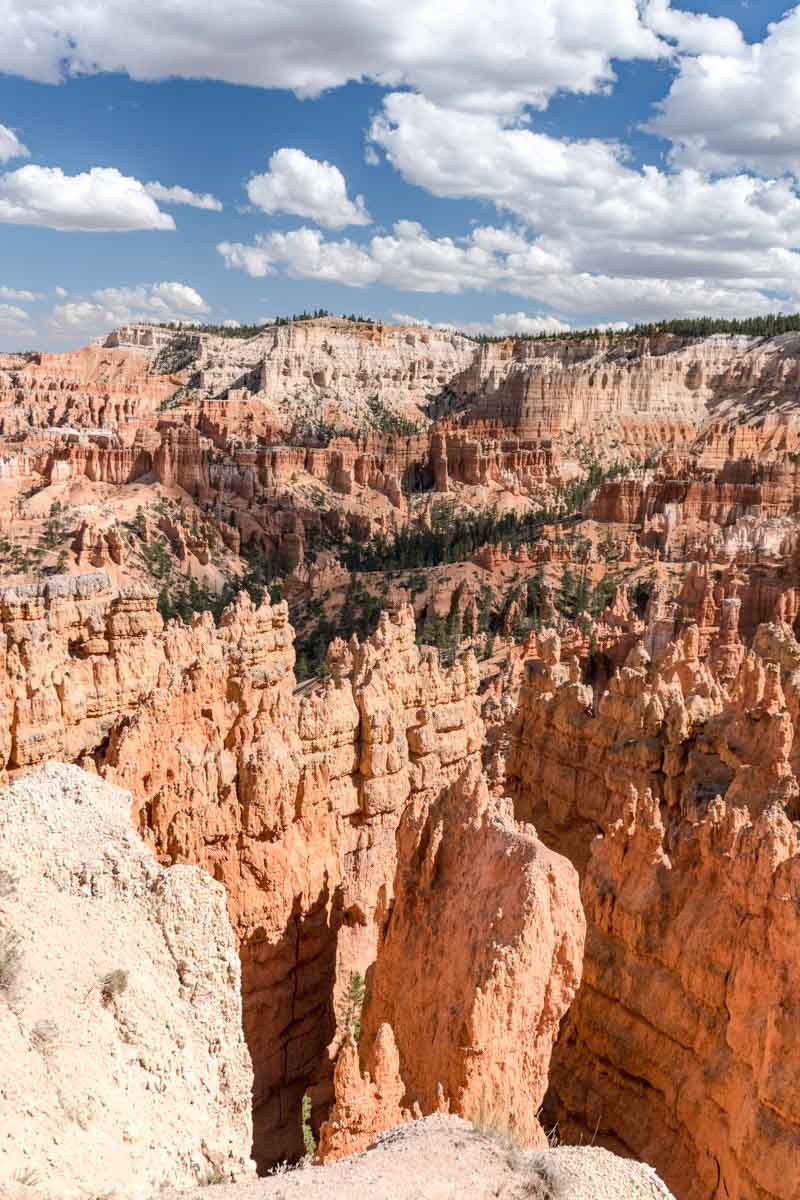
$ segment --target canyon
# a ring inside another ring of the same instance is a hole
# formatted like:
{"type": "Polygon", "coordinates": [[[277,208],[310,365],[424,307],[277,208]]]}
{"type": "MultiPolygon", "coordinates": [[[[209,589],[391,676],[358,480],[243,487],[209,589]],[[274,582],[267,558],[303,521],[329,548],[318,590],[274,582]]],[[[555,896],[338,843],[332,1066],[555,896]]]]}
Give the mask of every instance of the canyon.
{"type": "MultiPolygon", "coordinates": [[[[252,338],[156,326],[121,327],[100,342],[64,355],[0,356],[0,772],[1,812],[28,782],[68,768],[92,786],[130,795],[131,836],[142,837],[157,873],[190,870],[214,890],[218,937],[234,941],[241,1029],[252,1062],[252,1128],[241,1060],[232,1106],[261,1171],[303,1157],[309,1130],[325,1163],[365,1151],[389,1127],[465,1118],[547,1156],[548,1137],[650,1163],[679,1200],[796,1200],[800,1180],[800,334],[767,338],[663,332],[484,341],[420,326],[349,322],[335,317],[267,326],[252,338]]],[[[228,1160],[190,1158],[178,1185],[246,1176],[249,1145],[228,1160]]]]}

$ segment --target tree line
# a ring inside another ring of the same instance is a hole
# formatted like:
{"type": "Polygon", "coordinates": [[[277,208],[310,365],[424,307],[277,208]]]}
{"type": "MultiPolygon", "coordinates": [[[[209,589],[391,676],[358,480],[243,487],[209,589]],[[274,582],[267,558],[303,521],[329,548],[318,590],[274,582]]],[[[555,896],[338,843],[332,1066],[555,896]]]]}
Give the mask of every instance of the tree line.
{"type": "Polygon", "coordinates": [[[559,332],[504,335],[463,335],[478,343],[492,343],[505,341],[580,340],[604,337],[612,340],[639,337],[651,337],[667,334],[683,337],[705,338],[717,334],[732,334],[753,337],[771,338],[787,333],[800,332],[800,314],[787,314],[780,313],[743,318],[695,317],[673,319],[649,323],[638,323],[624,329],[606,329],[595,327],[559,332]]]}
{"type": "MultiPolygon", "coordinates": [[[[179,333],[188,329],[192,332],[215,335],[224,338],[235,338],[244,339],[253,337],[270,328],[286,326],[295,323],[335,316],[332,312],[322,307],[311,311],[305,310],[299,313],[277,316],[265,322],[239,324],[235,326],[211,323],[193,323],[189,326],[182,322],[168,322],[154,323],[160,328],[165,328],[179,333]]],[[[342,315],[342,319],[358,324],[375,324],[373,317],[353,314],[342,315]]]]}

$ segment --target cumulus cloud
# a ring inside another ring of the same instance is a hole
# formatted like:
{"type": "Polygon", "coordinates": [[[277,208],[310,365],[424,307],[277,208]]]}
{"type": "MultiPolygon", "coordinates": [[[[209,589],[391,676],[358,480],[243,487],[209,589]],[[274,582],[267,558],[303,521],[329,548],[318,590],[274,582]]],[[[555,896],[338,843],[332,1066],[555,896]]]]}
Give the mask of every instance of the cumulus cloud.
{"type": "Polygon", "coordinates": [[[548,315],[531,316],[521,311],[513,313],[498,313],[489,322],[470,322],[459,327],[466,333],[477,335],[482,334],[493,336],[520,335],[533,335],[568,332],[571,328],[570,324],[548,315]]]}
{"type": "Polygon", "coordinates": [[[594,296],[593,312],[605,311],[598,282],[609,288],[611,303],[617,290],[629,287],[629,314],[636,319],[635,298],[669,296],[670,280],[682,283],[673,295],[684,311],[694,311],[702,296],[712,308],[765,310],[792,304],[800,291],[800,198],[788,179],[760,179],[743,173],[715,179],[693,168],[667,173],[652,167],[634,169],[620,146],[595,139],[576,141],[556,138],[493,116],[440,108],[424,97],[409,93],[391,93],[370,132],[405,180],[441,197],[479,199],[513,215],[519,227],[475,231],[472,245],[506,261],[506,289],[569,313],[584,311],[583,296],[594,296]],[[531,282],[537,278],[552,280],[549,298],[531,282]]]}
{"type": "Polygon", "coordinates": [[[689,165],[707,171],[753,170],[768,176],[788,173],[800,177],[800,7],[796,7],[780,21],[770,25],[765,41],[751,45],[720,45],[681,57],[678,73],[648,128],[674,142],[670,158],[675,166],[689,165]]]}
{"type": "Polygon", "coordinates": [[[0,336],[8,336],[13,337],[34,335],[34,331],[31,327],[30,319],[28,313],[18,306],[0,303],[0,336]]]}
{"type": "Polygon", "coordinates": [[[268,172],[253,176],[247,183],[247,194],[252,204],[269,214],[282,212],[310,219],[325,227],[337,229],[350,225],[365,225],[371,222],[363,197],[359,195],[352,202],[348,197],[345,177],[335,165],[309,157],[302,150],[294,148],[281,148],[271,155],[268,172]]]}
{"type": "Polygon", "coordinates": [[[4,37],[0,45],[0,70],[52,83],[70,74],[123,70],[138,80],[170,76],[210,78],[242,84],[294,89],[300,96],[313,96],[351,80],[372,79],[383,85],[413,85],[444,105],[512,112],[524,103],[540,107],[559,89],[587,93],[603,89],[614,77],[612,59],[656,58],[665,51],[655,32],[643,23],[636,0],[495,0],[491,5],[469,5],[460,0],[409,0],[401,6],[393,0],[313,0],[291,5],[282,0],[231,0],[223,6],[198,5],[194,0],[111,0],[91,5],[79,0],[0,0],[4,37]]]}
{"type": "Polygon", "coordinates": [[[14,158],[25,157],[29,156],[29,150],[18,138],[16,134],[6,126],[0,123],[0,162],[8,161],[14,158]]]}
{"type": "Polygon", "coordinates": [[[651,166],[639,171],[628,165],[623,147],[598,140],[571,141],[503,123],[496,118],[441,109],[422,96],[394,92],[385,99],[383,113],[372,123],[371,134],[406,180],[439,197],[483,199],[513,213],[546,237],[579,248],[590,270],[591,246],[601,246],[604,259],[616,244],[641,258],[673,259],[680,273],[701,273],[694,269],[701,260],[709,265],[733,250],[795,246],[800,232],[800,199],[785,182],[756,180],[744,175],[710,181],[694,170],[666,174],[651,166]]]}
{"type": "Polygon", "coordinates": [[[217,247],[228,267],[239,268],[255,278],[274,273],[279,265],[284,265],[293,278],[309,278],[359,287],[380,282],[401,290],[456,293],[468,288],[483,288],[496,273],[497,263],[491,254],[472,241],[467,245],[460,245],[450,238],[431,239],[417,222],[398,221],[389,235],[376,235],[364,247],[349,239],[328,242],[320,231],[305,227],[285,233],[257,235],[252,245],[222,243],[217,247]]]}
{"type": "Polygon", "coordinates": [[[489,321],[476,321],[457,324],[453,322],[431,322],[409,314],[399,313],[392,314],[392,320],[403,325],[422,325],[438,330],[455,330],[474,335],[486,334],[492,336],[529,335],[568,332],[571,326],[555,317],[548,315],[531,316],[523,312],[497,314],[489,321]]]}
{"type": "Polygon", "coordinates": [[[89,297],[68,300],[54,307],[49,322],[55,332],[65,334],[97,334],[119,325],[139,321],[182,321],[190,323],[208,312],[209,307],[201,295],[189,285],[174,281],[125,287],[114,287],[95,290],[89,297]]]}
{"type": "Polygon", "coordinates": [[[258,278],[284,270],[291,278],[321,280],[359,288],[377,283],[403,291],[454,294],[471,290],[503,292],[529,299],[559,315],[559,319],[593,321],[599,313],[607,321],[652,320],[675,314],[691,315],[711,312],[732,317],[796,307],[800,291],[800,255],[787,251],[772,267],[775,278],[769,278],[766,264],[759,274],[747,253],[731,253],[727,279],[715,278],[711,271],[700,277],[680,278],[676,271],[669,278],[647,274],[626,276],[575,269],[567,249],[539,238],[527,241],[514,231],[479,226],[463,239],[433,238],[416,222],[399,221],[389,234],[375,235],[362,245],[348,238],[328,241],[320,231],[308,228],[257,236],[251,244],[221,242],[217,248],[228,266],[258,278]],[[786,277],[793,279],[792,295],[786,295],[786,277]],[[780,290],[780,299],[770,293],[780,290]]]}
{"type": "Polygon", "coordinates": [[[13,300],[25,302],[29,302],[37,300],[41,297],[28,290],[11,288],[6,286],[0,286],[0,300],[13,300]]]}
{"type": "Polygon", "coordinates": [[[200,194],[181,186],[166,187],[157,181],[145,183],[144,189],[153,199],[161,203],[184,205],[215,212],[222,211],[223,205],[212,193],[200,194]]]}
{"type": "Polygon", "coordinates": [[[32,164],[0,175],[0,223],[35,225],[65,231],[106,232],[140,230],[171,230],[176,227],[173,218],[160,210],[141,182],[122,174],[115,168],[96,168],[68,177],[59,167],[44,167],[32,164]]]}
{"type": "Polygon", "coordinates": [[[675,43],[677,51],[694,54],[705,53],[729,56],[742,56],[745,50],[746,43],[738,24],[729,18],[694,13],[672,8],[669,0],[647,0],[644,6],[643,20],[655,33],[675,43]]]}

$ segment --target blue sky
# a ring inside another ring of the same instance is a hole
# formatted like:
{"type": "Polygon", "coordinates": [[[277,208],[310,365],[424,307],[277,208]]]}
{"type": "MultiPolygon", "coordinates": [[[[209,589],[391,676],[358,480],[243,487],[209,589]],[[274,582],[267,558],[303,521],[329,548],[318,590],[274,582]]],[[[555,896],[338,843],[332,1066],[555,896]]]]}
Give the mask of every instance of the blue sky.
{"type": "Polygon", "coordinates": [[[134,10],[113,0],[89,16],[83,0],[0,1],[0,24],[10,32],[0,53],[0,349],[78,346],[120,320],[172,318],[253,321],[306,308],[406,317],[498,332],[570,327],[706,312],[730,314],[800,309],[800,9],[770,0],[669,4],[668,0],[502,0],[471,12],[463,3],[410,0],[400,18],[388,0],[309,0],[302,4],[232,0],[214,16],[186,0],[141,0],[134,10]]]}

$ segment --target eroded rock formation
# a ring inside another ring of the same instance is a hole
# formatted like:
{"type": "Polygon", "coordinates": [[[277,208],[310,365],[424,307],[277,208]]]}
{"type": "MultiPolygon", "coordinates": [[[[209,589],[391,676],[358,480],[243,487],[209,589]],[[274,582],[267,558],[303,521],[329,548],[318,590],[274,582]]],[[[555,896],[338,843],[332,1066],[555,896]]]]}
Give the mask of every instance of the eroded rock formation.
{"type": "Polygon", "coordinates": [[[546,1088],[551,1047],[579,982],[585,927],[574,869],[561,857],[545,849],[532,828],[516,824],[508,801],[491,798],[479,769],[475,766],[432,803],[411,803],[398,828],[398,862],[392,907],[369,978],[368,999],[362,1022],[362,1042],[368,1075],[362,1079],[352,1044],[345,1045],[336,1068],[336,1104],[320,1145],[323,1159],[365,1148],[376,1132],[398,1122],[404,1108],[420,1114],[449,1110],[504,1130],[525,1145],[547,1146],[537,1115],[546,1088]]]}
{"type": "Polygon", "coordinates": [[[6,636],[4,762],[13,771],[56,756],[82,762],[133,791],[138,825],[165,860],[200,864],[225,885],[241,949],[245,1027],[256,1070],[256,1147],[263,1162],[294,1155],[301,1149],[299,1115],[301,1096],[310,1086],[322,1115],[332,1095],[329,1047],[351,971],[365,971],[374,958],[379,930],[391,903],[397,855],[396,828],[408,804],[432,804],[480,755],[483,733],[476,695],[478,672],[474,658],[444,670],[434,649],[416,646],[413,617],[407,608],[383,616],[376,632],[364,645],[339,643],[331,648],[332,677],[320,687],[295,691],[292,640],[285,604],[255,609],[244,595],[226,611],[217,629],[208,613],[187,628],[173,622],[164,632],[152,594],[114,594],[103,571],[85,577],[4,592],[1,614],[6,636]]]}
{"type": "Polygon", "coordinates": [[[634,649],[597,704],[572,665],[561,663],[555,638],[547,661],[534,660],[520,698],[519,725],[508,771],[520,808],[553,848],[566,853],[580,867],[588,927],[583,981],[554,1054],[550,1084],[562,1137],[591,1136],[655,1164],[682,1199],[791,1200],[800,1177],[800,1122],[794,1012],[800,965],[795,950],[800,932],[797,782],[792,767],[798,647],[787,627],[765,627],[728,688],[699,656],[698,627],[689,627],[679,643],[669,645],[654,665],[642,647],[634,649]]]}

